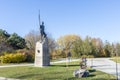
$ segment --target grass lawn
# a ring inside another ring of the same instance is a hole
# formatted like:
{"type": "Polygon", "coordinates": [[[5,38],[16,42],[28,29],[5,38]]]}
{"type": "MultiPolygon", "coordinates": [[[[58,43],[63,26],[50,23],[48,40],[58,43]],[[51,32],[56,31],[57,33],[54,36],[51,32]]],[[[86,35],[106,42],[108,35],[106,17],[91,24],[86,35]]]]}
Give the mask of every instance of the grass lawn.
{"type": "Polygon", "coordinates": [[[120,62],[120,57],[114,57],[110,59],[115,62],[117,61],[119,64],[120,62]]]}
{"type": "Polygon", "coordinates": [[[104,73],[99,71],[91,72],[89,76],[85,78],[77,78],[73,77],[73,72],[75,69],[79,69],[79,62],[71,62],[68,67],[68,69],[65,64],[66,63],[59,64],[55,64],[48,67],[40,68],[31,66],[23,67],[18,67],[4,68],[0,68],[0,76],[3,77],[15,78],[19,79],[32,80],[115,80],[115,76],[104,73]]]}

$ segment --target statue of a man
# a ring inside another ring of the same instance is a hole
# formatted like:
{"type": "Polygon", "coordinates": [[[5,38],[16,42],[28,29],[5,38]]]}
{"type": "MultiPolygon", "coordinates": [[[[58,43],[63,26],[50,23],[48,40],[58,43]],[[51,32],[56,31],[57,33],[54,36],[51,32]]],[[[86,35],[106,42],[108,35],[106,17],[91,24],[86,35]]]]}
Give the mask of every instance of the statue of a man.
{"type": "Polygon", "coordinates": [[[45,37],[46,39],[46,34],[44,30],[44,26],[45,28],[44,23],[43,21],[41,26],[40,24],[40,28],[41,38],[42,41],[45,37]]]}

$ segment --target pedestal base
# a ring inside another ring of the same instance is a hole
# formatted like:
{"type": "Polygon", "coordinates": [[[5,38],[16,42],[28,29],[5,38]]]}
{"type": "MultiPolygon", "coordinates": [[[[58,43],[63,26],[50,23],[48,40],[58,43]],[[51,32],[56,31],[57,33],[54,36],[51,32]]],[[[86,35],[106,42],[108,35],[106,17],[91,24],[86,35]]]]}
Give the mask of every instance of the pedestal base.
{"type": "Polygon", "coordinates": [[[34,62],[35,67],[40,67],[49,66],[50,64],[50,58],[49,51],[48,47],[47,42],[41,43],[42,42],[38,42],[36,43],[35,56],[35,64],[34,62]]]}

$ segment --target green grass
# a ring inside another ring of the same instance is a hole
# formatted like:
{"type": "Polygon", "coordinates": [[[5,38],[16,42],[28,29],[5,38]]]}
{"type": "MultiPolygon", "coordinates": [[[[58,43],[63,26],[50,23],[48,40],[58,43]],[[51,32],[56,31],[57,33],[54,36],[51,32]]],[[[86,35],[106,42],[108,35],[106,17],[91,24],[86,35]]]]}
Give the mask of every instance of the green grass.
{"type": "Polygon", "coordinates": [[[79,62],[72,62],[72,64],[71,62],[67,68],[65,63],[52,65],[48,67],[40,68],[32,66],[22,67],[18,67],[4,68],[0,68],[0,76],[4,77],[15,78],[19,79],[32,80],[115,80],[115,76],[111,75],[98,71],[93,72],[91,71],[90,75],[88,77],[84,78],[77,78],[73,77],[73,72],[75,69],[79,69],[79,62]]]}
{"type": "Polygon", "coordinates": [[[120,63],[120,57],[114,57],[109,60],[111,60],[115,62],[117,61],[117,63],[120,63]]]}

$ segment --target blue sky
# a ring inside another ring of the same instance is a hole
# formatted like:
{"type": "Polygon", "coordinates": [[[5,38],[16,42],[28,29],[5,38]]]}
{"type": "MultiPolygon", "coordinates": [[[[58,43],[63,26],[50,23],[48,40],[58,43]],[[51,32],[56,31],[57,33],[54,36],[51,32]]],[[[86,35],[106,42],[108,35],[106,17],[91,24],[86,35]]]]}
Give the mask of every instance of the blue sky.
{"type": "Polygon", "coordinates": [[[56,39],[60,37],[61,36],[68,34],[77,34],[81,36],[83,38],[88,35],[92,37],[100,38],[104,41],[107,40],[111,42],[120,42],[120,0],[0,0],[0,29],[4,29],[5,30],[9,33],[11,33],[15,32],[19,35],[23,37],[27,34],[32,30],[33,30],[37,31],[39,28],[38,20],[38,16],[39,8],[41,13],[41,18],[45,23],[45,27],[47,32],[49,32],[52,36],[52,37],[56,39]]]}

